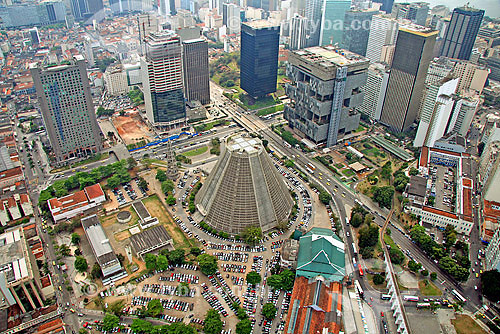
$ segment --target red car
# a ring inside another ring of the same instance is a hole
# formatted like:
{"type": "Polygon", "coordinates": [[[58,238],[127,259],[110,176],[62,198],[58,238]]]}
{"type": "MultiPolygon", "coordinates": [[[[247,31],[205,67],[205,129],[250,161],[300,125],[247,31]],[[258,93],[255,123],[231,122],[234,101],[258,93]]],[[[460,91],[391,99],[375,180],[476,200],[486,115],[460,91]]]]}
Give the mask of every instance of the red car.
{"type": "Polygon", "coordinates": [[[87,328],[89,324],[88,322],[85,322],[83,325],[84,328],[87,328]]]}

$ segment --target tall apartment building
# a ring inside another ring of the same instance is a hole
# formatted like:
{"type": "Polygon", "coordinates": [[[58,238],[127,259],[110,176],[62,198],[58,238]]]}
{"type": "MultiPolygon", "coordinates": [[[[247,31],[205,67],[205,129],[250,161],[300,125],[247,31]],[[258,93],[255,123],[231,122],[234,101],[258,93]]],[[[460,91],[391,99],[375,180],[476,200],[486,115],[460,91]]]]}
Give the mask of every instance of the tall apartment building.
{"type": "Polygon", "coordinates": [[[320,39],[320,45],[340,45],[342,42],[342,30],[343,24],[345,17],[346,12],[350,10],[351,4],[351,0],[324,0],[322,10],[321,24],[320,39]]]}
{"type": "Polygon", "coordinates": [[[410,3],[394,3],[391,15],[395,18],[400,19],[407,19],[416,24],[421,26],[425,26],[429,10],[429,3],[423,2],[414,2],[410,3]]]}
{"type": "Polygon", "coordinates": [[[379,121],[381,113],[386,92],[389,75],[385,65],[380,63],[371,63],[368,69],[367,82],[363,88],[364,92],[364,97],[363,102],[356,110],[366,115],[371,119],[379,121]]]}
{"type": "Polygon", "coordinates": [[[159,127],[165,129],[169,129],[177,127],[185,122],[186,113],[183,89],[181,50],[180,38],[172,32],[164,32],[152,33],[146,36],[145,47],[145,53],[141,60],[141,69],[142,73],[146,112],[146,116],[153,126],[159,127]]]}
{"type": "Polygon", "coordinates": [[[208,42],[202,39],[194,39],[192,40],[187,40],[182,42],[183,66],[183,74],[185,94],[187,100],[192,101],[196,100],[204,104],[210,103],[210,96],[208,50],[208,42]]]}
{"type": "Polygon", "coordinates": [[[483,187],[482,192],[483,199],[490,201],[494,201],[499,202],[500,196],[500,128],[494,127],[489,132],[488,138],[487,138],[483,152],[480,159],[479,169],[480,181],[483,187]]]}
{"type": "Polygon", "coordinates": [[[104,74],[104,80],[106,89],[110,95],[115,96],[119,96],[128,93],[129,87],[127,78],[127,74],[124,70],[123,65],[119,64],[114,66],[109,66],[106,70],[104,74]]]}
{"type": "Polygon", "coordinates": [[[265,20],[250,21],[241,25],[241,57],[240,82],[241,88],[247,92],[252,97],[264,96],[276,91],[277,83],[277,75],[280,27],[271,25],[265,20]]]}
{"type": "Polygon", "coordinates": [[[296,14],[291,18],[290,31],[290,42],[289,46],[291,50],[296,50],[304,48],[307,46],[307,26],[308,22],[307,18],[301,16],[296,14]]]}
{"type": "Polygon", "coordinates": [[[463,59],[468,60],[470,57],[484,14],[484,10],[477,9],[467,6],[454,9],[452,14],[451,21],[446,30],[441,51],[441,55],[451,58],[463,59]]]}
{"type": "Polygon", "coordinates": [[[223,6],[223,23],[227,28],[227,33],[228,35],[232,34],[236,34],[240,33],[241,27],[240,7],[235,4],[229,3],[225,3],[223,6]]]}
{"type": "Polygon", "coordinates": [[[308,21],[308,39],[307,46],[318,46],[320,43],[321,23],[322,19],[322,10],[323,0],[305,0],[305,16],[308,21]]]}
{"type": "Polygon", "coordinates": [[[42,68],[37,64],[31,64],[31,71],[44,123],[55,157],[57,164],[61,164],[85,158],[100,151],[102,147],[101,132],[97,122],[84,60],[83,56],[77,55],[67,64],[62,64],[55,66],[42,68]]]}
{"type": "Polygon", "coordinates": [[[459,80],[458,78],[452,79],[448,77],[444,79],[428,86],[427,92],[424,99],[422,110],[416,136],[414,140],[413,146],[418,147],[426,146],[429,147],[433,147],[435,142],[443,137],[453,110],[454,105],[454,101],[452,97],[456,90],[459,80]]]}
{"type": "Polygon", "coordinates": [[[159,31],[159,26],[158,19],[155,14],[148,13],[144,13],[146,14],[141,14],[137,16],[137,20],[139,36],[139,41],[141,48],[141,54],[145,53],[144,52],[145,44],[145,40],[147,36],[151,33],[155,33],[159,31]]]}
{"type": "Polygon", "coordinates": [[[284,116],[290,127],[300,132],[308,139],[319,145],[324,144],[328,147],[337,144],[338,140],[358,127],[360,114],[352,110],[362,104],[364,95],[362,88],[366,84],[369,59],[342,49],[337,49],[332,46],[324,47],[313,47],[291,52],[288,59],[287,74],[293,83],[286,85],[285,89],[292,102],[284,108],[284,116]]]}
{"type": "Polygon", "coordinates": [[[383,108],[381,116],[381,122],[387,125],[392,129],[399,132],[404,131],[410,127],[415,120],[417,116],[425,83],[425,79],[428,67],[431,60],[437,32],[430,29],[415,25],[411,25],[399,29],[398,37],[396,43],[396,47],[383,108]]]}
{"type": "Polygon", "coordinates": [[[370,28],[373,16],[379,14],[378,10],[350,10],[346,12],[344,22],[342,48],[358,54],[364,56],[366,55],[368,41],[370,32],[370,28]]]}
{"type": "Polygon", "coordinates": [[[473,118],[481,103],[479,94],[472,92],[463,92],[458,94],[454,97],[455,101],[454,110],[446,131],[449,133],[454,133],[458,134],[463,137],[466,136],[470,128],[473,118]]]}
{"type": "Polygon", "coordinates": [[[372,18],[366,51],[366,57],[372,62],[380,62],[382,59],[382,51],[385,46],[391,46],[395,44],[397,38],[399,25],[398,21],[389,15],[374,15],[372,18]]]}

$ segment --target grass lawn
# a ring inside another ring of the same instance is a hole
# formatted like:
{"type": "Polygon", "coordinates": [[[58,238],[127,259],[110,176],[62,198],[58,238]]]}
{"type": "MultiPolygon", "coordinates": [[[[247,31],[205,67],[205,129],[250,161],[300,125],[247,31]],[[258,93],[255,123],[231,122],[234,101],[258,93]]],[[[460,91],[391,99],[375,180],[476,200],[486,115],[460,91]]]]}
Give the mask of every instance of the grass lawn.
{"type": "Polygon", "coordinates": [[[346,169],[342,171],[343,174],[348,177],[353,176],[355,174],[352,170],[348,169],[346,169]]]}
{"type": "Polygon", "coordinates": [[[423,280],[418,282],[419,286],[420,292],[423,296],[441,296],[442,294],[441,290],[433,283],[428,280],[423,280]]]}
{"type": "Polygon", "coordinates": [[[344,166],[342,163],[338,163],[334,165],[337,169],[341,169],[345,167],[344,166]]]}
{"type": "Polygon", "coordinates": [[[109,157],[109,153],[105,152],[107,153],[99,153],[89,158],[79,162],[75,163],[71,166],[72,168],[95,162],[106,159],[109,157]]]}
{"type": "Polygon", "coordinates": [[[487,332],[482,329],[470,316],[464,315],[456,315],[456,319],[452,319],[451,321],[454,326],[456,331],[457,331],[457,334],[486,334],[487,332]]]}
{"type": "Polygon", "coordinates": [[[147,209],[153,217],[157,217],[160,223],[164,226],[171,237],[172,237],[175,249],[180,248],[187,249],[196,245],[195,239],[188,239],[181,229],[177,226],[170,216],[163,204],[160,200],[157,195],[153,195],[143,200],[143,203],[147,209]]]}
{"type": "Polygon", "coordinates": [[[208,147],[206,146],[204,146],[202,147],[188,151],[183,153],[184,156],[190,157],[199,155],[205,153],[208,149],[208,147]]]}
{"type": "Polygon", "coordinates": [[[363,131],[366,129],[363,125],[359,125],[359,127],[354,131],[355,133],[363,131]]]}
{"type": "Polygon", "coordinates": [[[256,99],[253,99],[246,94],[244,94],[246,93],[240,94],[239,99],[243,104],[244,106],[250,110],[254,110],[272,106],[276,104],[278,104],[277,103],[272,96],[268,96],[260,97],[256,99]]]}
{"type": "Polygon", "coordinates": [[[282,103],[281,105],[277,105],[273,106],[263,109],[258,110],[256,114],[258,116],[264,116],[280,111],[284,110],[284,106],[282,103]]]}

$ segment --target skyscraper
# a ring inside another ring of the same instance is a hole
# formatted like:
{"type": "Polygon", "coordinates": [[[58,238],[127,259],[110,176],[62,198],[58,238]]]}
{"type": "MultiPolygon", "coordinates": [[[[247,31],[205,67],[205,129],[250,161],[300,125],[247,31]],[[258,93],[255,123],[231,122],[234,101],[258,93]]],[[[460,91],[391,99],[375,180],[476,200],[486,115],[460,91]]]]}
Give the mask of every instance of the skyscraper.
{"type": "Polygon", "coordinates": [[[240,33],[241,24],[240,11],[240,7],[234,4],[230,3],[223,3],[223,23],[227,28],[227,33],[228,35],[232,34],[236,34],[240,33]]]}
{"type": "Polygon", "coordinates": [[[429,10],[429,4],[425,2],[415,2],[411,3],[395,3],[393,6],[392,13],[391,13],[394,18],[401,19],[407,19],[416,24],[421,26],[425,26],[429,10]]]}
{"type": "Polygon", "coordinates": [[[318,46],[320,43],[321,23],[322,13],[322,8],[323,0],[306,0],[305,7],[305,17],[308,19],[307,28],[308,37],[307,46],[318,46]]]}
{"type": "MultiPolygon", "coordinates": [[[[176,13],[175,0],[159,0],[159,14],[164,17],[167,16],[172,16],[176,15],[176,13]]],[[[222,9],[223,8],[219,9],[222,10],[222,9]]]]}
{"type": "Polygon", "coordinates": [[[332,46],[325,46],[321,47],[313,47],[291,52],[288,61],[288,71],[292,83],[286,85],[285,92],[293,102],[285,106],[284,115],[290,127],[303,133],[306,138],[317,144],[324,144],[328,147],[335,145],[339,139],[357,129],[359,125],[360,114],[353,110],[362,104],[364,95],[362,88],[366,84],[369,62],[367,58],[342,49],[337,49],[332,46]]]}
{"type": "Polygon", "coordinates": [[[453,110],[454,102],[452,96],[455,92],[458,84],[459,78],[452,79],[448,77],[440,81],[430,85],[426,91],[419,123],[416,136],[414,140],[413,146],[418,147],[426,146],[429,147],[433,147],[435,142],[443,137],[444,135],[453,110]]]}
{"type": "Polygon", "coordinates": [[[40,43],[40,39],[38,29],[39,28],[35,27],[28,30],[30,38],[31,41],[33,45],[37,45],[40,43]]]}
{"type": "Polygon", "coordinates": [[[363,56],[365,56],[370,32],[370,27],[373,16],[380,13],[375,10],[350,10],[346,12],[344,21],[343,34],[342,47],[348,50],[363,56]]]}
{"type": "Polygon", "coordinates": [[[470,57],[484,14],[484,10],[476,9],[465,5],[464,7],[456,8],[453,11],[451,20],[446,30],[443,45],[441,51],[441,55],[451,58],[463,59],[468,60],[470,57]]]}
{"type": "Polygon", "coordinates": [[[297,50],[306,47],[307,39],[307,22],[308,24],[307,18],[301,16],[296,14],[292,17],[290,27],[290,44],[289,46],[291,50],[297,50]]]}
{"type": "Polygon", "coordinates": [[[392,12],[392,8],[394,3],[394,0],[374,0],[375,3],[379,3],[383,5],[380,8],[380,10],[385,12],[388,14],[390,14],[392,12]]]}
{"type": "Polygon", "coordinates": [[[146,38],[145,47],[145,53],[141,60],[141,67],[146,110],[146,115],[148,119],[154,126],[166,129],[174,128],[184,123],[186,114],[183,90],[181,51],[180,37],[172,32],[163,31],[165,32],[150,33],[146,38]]]}
{"type": "Polygon", "coordinates": [[[137,19],[140,45],[142,55],[144,53],[146,36],[147,36],[151,33],[159,31],[159,27],[158,20],[156,16],[148,13],[149,14],[144,14],[138,15],[137,19]]]}
{"type": "Polygon", "coordinates": [[[49,140],[53,150],[57,164],[61,164],[85,158],[100,151],[102,147],[100,130],[97,122],[86,70],[86,66],[84,58],[78,55],[73,58],[69,64],[63,64],[51,67],[42,68],[37,64],[31,64],[31,72],[36,90],[39,103],[49,140]]]}
{"type": "Polygon", "coordinates": [[[404,131],[410,127],[416,118],[418,112],[423,90],[425,85],[425,79],[428,67],[431,60],[437,32],[430,29],[415,25],[411,25],[399,29],[391,71],[389,77],[388,85],[381,116],[381,122],[387,125],[392,129],[399,132],[404,131]]]}
{"type": "Polygon", "coordinates": [[[342,30],[344,25],[345,13],[350,10],[351,4],[351,0],[324,0],[323,4],[322,13],[321,23],[320,40],[320,45],[333,45],[342,43],[342,30]]]}
{"type": "Polygon", "coordinates": [[[368,69],[367,82],[363,88],[364,92],[364,97],[363,102],[356,110],[368,116],[370,119],[379,120],[381,113],[388,82],[389,73],[386,69],[386,65],[379,63],[371,63],[368,69]]]}
{"type": "Polygon", "coordinates": [[[210,103],[209,69],[208,54],[208,42],[202,39],[194,39],[192,40],[187,40],[182,42],[182,50],[184,85],[185,93],[187,100],[191,101],[196,100],[204,104],[210,103]]]}
{"type": "Polygon", "coordinates": [[[366,57],[370,59],[371,62],[377,62],[381,61],[382,57],[382,50],[384,46],[393,45],[395,44],[398,32],[398,27],[399,25],[397,20],[388,15],[376,15],[372,17],[372,18],[366,51],[366,57]]]}
{"type": "Polygon", "coordinates": [[[262,20],[258,20],[241,24],[241,54],[240,85],[250,96],[255,97],[263,96],[276,91],[277,85],[277,76],[280,26],[271,26],[268,21],[262,20]]]}

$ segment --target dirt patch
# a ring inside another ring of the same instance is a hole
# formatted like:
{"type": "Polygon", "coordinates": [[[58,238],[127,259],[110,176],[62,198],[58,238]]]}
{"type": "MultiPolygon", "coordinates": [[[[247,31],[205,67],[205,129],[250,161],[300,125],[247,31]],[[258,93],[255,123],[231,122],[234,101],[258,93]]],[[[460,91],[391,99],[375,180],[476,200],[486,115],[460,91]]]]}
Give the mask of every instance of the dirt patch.
{"type": "Polygon", "coordinates": [[[123,232],[116,233],[114,236],[117,241],[123,241],[129,238],[130,236],[130,235],[129,231],[121,231],[123,232]]]}
{"type": "Polygon", "coordinates": [[[192,246],[192,244],[188,238],[184,234],[181,229],[177,226],[163,204],[160,200],[157,195],[153,195],[148,198],[143,200],[143,202],[147,209],[153,217],[157,217],[162,225],[163,224],[169,234],[172,238],[174,243],[174,248],[188,248],[192,246]]]}
{"type": "Polygon", "coordinates": [[[466,315],[456,315],[456,319],[452,319],[451,321],[454,326],[456,331],[457,331],[457,334],[486,334],[487,332],[482,329],[470,316],[466,315]]]}
{"type": "Polygon", "coordinates": [[[142,140],[150,141],[151,137],[150,131],[148,127],[144,122],[138,113],[130,113],[127,115],[117,117],[113,119],[113,123],[117,129],[118,133],[126,145],[131,144],[138,142],[142,140]]]}

